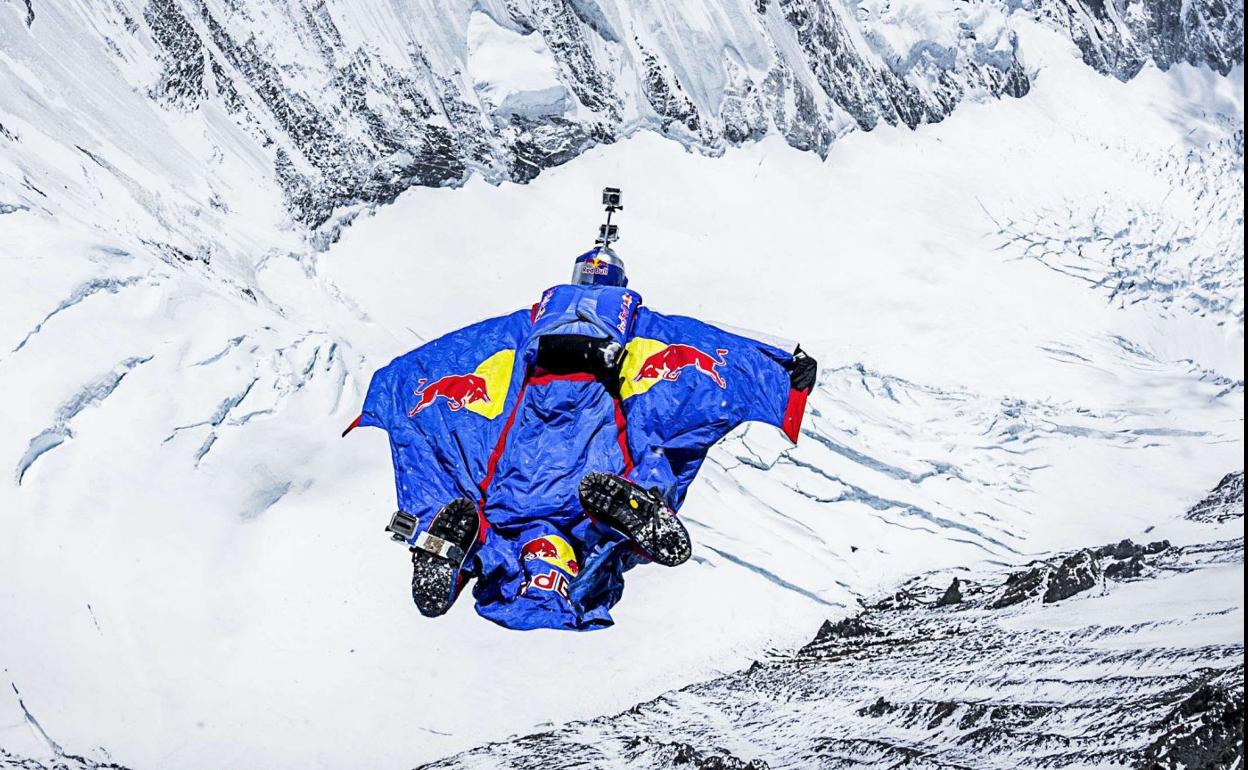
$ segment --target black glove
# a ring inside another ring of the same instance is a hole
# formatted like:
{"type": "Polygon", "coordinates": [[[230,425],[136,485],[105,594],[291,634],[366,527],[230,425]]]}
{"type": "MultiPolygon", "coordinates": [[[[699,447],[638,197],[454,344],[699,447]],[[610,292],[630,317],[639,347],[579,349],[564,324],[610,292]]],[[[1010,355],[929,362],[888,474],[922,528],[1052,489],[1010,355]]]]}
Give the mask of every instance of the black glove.
{"type": "Polygon", "coordinates": [[[790,366],[791,387],[795,390],[809,392],[813,387],[816,381],[817,371],[817,362],[802,350],[799,345],[795,351],[790,366]]]}

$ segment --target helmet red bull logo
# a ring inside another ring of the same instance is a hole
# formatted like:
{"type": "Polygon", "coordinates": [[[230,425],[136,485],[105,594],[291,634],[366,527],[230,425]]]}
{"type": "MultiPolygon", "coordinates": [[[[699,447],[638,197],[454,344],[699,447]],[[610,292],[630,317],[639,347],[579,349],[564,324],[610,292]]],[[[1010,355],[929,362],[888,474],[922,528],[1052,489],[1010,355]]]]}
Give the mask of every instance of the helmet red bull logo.
{"type": "Polygon", "coordinates": [[[581,255],[575,260],[572,280],[572,284],[626,287],[628,282],[622,260],[610,249],[596,248],[581,255]]]}

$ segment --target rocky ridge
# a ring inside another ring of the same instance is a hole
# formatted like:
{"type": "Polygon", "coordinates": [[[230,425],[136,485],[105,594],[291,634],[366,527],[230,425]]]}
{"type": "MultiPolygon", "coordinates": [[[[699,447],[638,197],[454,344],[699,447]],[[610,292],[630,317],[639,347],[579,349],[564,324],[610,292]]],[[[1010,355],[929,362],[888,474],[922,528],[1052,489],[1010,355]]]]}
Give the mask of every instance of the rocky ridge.
{"type": "MultiPolygon", "coordinates": [[[[660,5],[645,9],[610,3],[526,0],[420,9],[389,1],[368,12],[348,2],[321,0],[113,0],[71,11],[10,3],[0,9],[6,39],[39,48],[49,26],[81,28],[86,46],[105,48],[119,76],[157,105],[171,124],[190,122],[223,153],[238,147],[266,163],[293,219],[313,229],[327,224],[361,204],[385,203],[409,187],[457,185],[476,172],[491,181],[524,181],[599,144],[610,143],[641,128],[657,131],[705,154],[778,132],[794,147],[824,154],[836,136],[885,124],[915,127],[945,119],[962,101],[1026,96],[1034,75],[1014,26],[1033,20],[1070,37],[1089,66],[1120,79],[1132,78],[1150,61],[1163,69],[1183,62],[1224,72],[1243,61],[1243,5],[1208,0],[1175,5],[1157,0],[1034,0],[1022,3],[982,0],[940,8],[866,0],[827,4],[810,0],[758,0],[705,9],[660,5]],[[503,84],[506,105],[491,96],[497,84],[481,72],[481,59],[509,55],[508,46],[529,46],[553,72],[544,84],[503,84]],[[541,88],[562,90],[564,97],[535,107],[530,97],[541,88]],[[698,23],[671,25],[676,17],[699,18],[698,23]],[[229,130],[213,118],[218,112],[229,119],[229,130]]],[[[4,128],[0,135],[20,146],[21,134],[4,128]]],[[[110,162],[97,146],[81,149],[110,162]]]]}
{"type": "MultiPolygon", "coordinates": [[[[812,641],[795,653],[757,662],[747,670],[664,695],[621,714],[488,745],[424,766],[420,770],[559,767],[732,769],[877,767],[984,768],[1099,766],[1137,768],[1229,768],[1243,766],[1244,680],[1242,609],[1227,582],[1243,583],[1243,535],[1206,544],[1177,546],[1163,540],[1141,545],[1130,540],[1055,556],[1010,572],[956,577],[947,589],[926,575],[865,606],[858,615],[824,623],[812,641]]],[[[1238,497],[1218,493],[1227,511],[1243,512],[1242,485],[1238,497]]]]}

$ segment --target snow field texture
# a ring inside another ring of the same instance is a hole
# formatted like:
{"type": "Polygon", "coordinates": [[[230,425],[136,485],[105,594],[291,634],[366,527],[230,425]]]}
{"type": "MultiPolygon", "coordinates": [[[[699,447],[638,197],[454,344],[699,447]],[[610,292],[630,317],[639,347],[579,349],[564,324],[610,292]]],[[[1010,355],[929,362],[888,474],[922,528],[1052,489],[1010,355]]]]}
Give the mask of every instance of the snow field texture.
{"type": "MultiPolygon", "coordinates": [[[[773,137],[712,159],[646,133],[597,149],[522,186],[471,179],[459,189],[416,188],[358,217],[325,252],[310,247],[273,198],[271,171],[209,104],[200,119],[219,128],[211,140],[191,117],[171,118],[122,82],[61,94],[38,86],[57,81],[5,55],[4,104],[34,99],[65,120],[36,125],[0,112],[31,155],[0,155],[0,393],[0,639],[0,747],[19,756],[53,758],[60,749],[139,767],[406,767],[517,733],[607,713],[806,642],[824,619],[853,614],[858,600],[932,569],[1024,563],[1037,554],[1128,537],[1197,542],[1206,531],[1180,513],[1243,459],[1242,67],[1226,78],[1182,64],[1122,83],[1091,71],[1051,29],[1021,22],[1036,82],[1026,98],[965,105],[941,124],[847,134],[821,159],[773,137]],[[694,560],[677,570],[637,569],[606,633],[507,632],[477,618],[466,601],[433,623],[410,607],[408,557],[381,532],[394,505],[386,437],[376,430],[336,437],[358,410],[370,371],[413,346],[484,316],[530,305],[546,286],[563,281],[598,225],[597,191],[607,183],[625,189],[621,247],[633,284],[653,307],[798,339],[823,368],[798,447],[761,425],[744,429],[715,451],[682,512],[694,540],[694,560]],[[84,123],[101,153],[79,147],[84,123]]],[[[468,22],[478,92],[518,116],[564,109],[536,42],[475,17],[468,22]]],[[[90,69],[93,48],[46,66],[90,69]]]]}

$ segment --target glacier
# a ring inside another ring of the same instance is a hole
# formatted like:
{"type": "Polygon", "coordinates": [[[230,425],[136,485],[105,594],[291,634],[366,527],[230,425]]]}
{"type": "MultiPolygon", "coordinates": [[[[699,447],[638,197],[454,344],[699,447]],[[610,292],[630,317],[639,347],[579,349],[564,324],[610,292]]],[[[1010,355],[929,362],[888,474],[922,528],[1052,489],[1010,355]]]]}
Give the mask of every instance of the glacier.
{"type": "MultiPolygon", "coordinates": [[[[1026,683],[981,685],[1010,728],[1044,737],[1026,750],[991,734],[970,757],[955,753],[982,718],[955,676],[927,698],[913,672],[951,647],[930,643],[912,656],[811,642],[821,629],[857,617],[897,638],[961,625],[970,640],[1041,640],[1008,660],[1012,673],[1056,665],[1046,652],[1072,634],[1084,666],[1147,672],[1160,699],[1132,718],[1165,720],[1190,695],[1218,705],[1243,694],[1215,676],[1242,663],[1242,518],[1204,495],[1234,500],[1243,465],[1243,6],[1216,2],[1063,2],[440,3],[183,0],[53,2],[0,2],[0,504],[0,767],[525,766],[534,733],[553,746],[587,742],[649,766],[783,764],[764,730],[751,739],[703,707],[750,709],[853,667],[828,657],[866,655],[860,675],[820,694],[832,712],[767,716],[771,736],[825,730],[827,752],[887,766],[918,744],[934,762],[1040,764],[1063,735],[1078,742],[1102,714],[1069,711],[1091,684],[1055,683],[1049,720],[1027,722],[1026,683]],[[364,433],[340,440],[375,366],[451,328],[532,303],[589,243],[604,183],[625,188],[621,251],[649,305],[798,339],[824,366],[799,446],[751,426],[714,451],[684,510],[695,544],[694,562],[676,571],[637,570],[610,632],[586,638],[502,632],[461,607],[432,624],[410,607],[407,558],[381,532],[394,502],[385,438],[364,433]],[[1116,556],[1097,556],[1097,587],[1051,604],[1036,596],[993,610],[985,598],[1012,574],[1060,569],[1067,556],[1126,539],[1170,548],[1141,558],[1139,581],[1104,578],[1116,556]],[[966,612],[932,606],[956,575],[965,587],[966,612]],[[918,598],[894,617],[880,603],[900,590],[918,598]],[[874,756],[844,748],[853,739],[877,742],[874,756]],[[757,702],[730,697],[759,682],[757,702]]],[[[1126,764],[1161,732],[1105,747],[1108,766],[1126,764]]]]}

